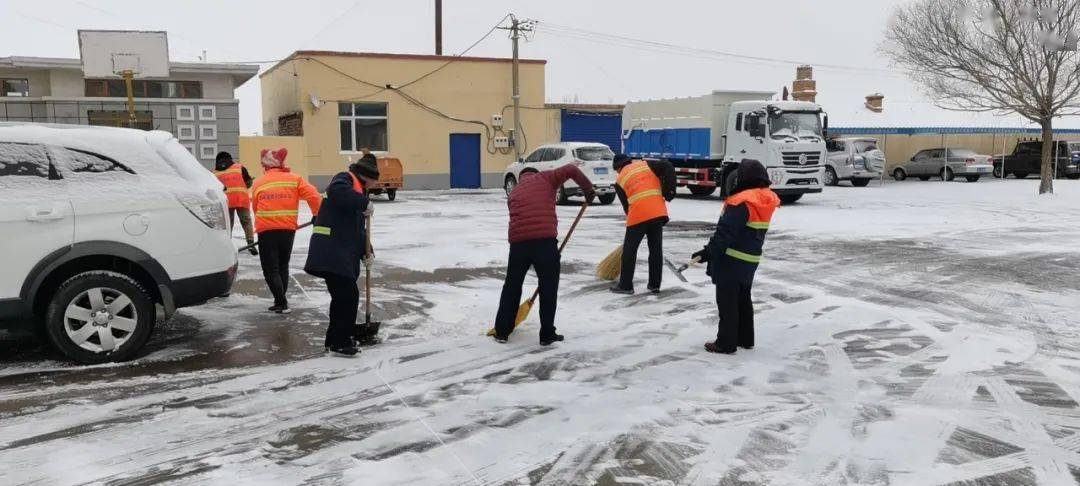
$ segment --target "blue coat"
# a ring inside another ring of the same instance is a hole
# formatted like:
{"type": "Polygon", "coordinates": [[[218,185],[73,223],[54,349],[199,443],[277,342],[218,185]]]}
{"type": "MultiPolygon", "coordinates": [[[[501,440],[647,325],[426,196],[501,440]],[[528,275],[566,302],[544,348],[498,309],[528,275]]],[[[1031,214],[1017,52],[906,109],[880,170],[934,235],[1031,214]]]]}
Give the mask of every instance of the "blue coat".
{"type": "Polygon", "coordinates": [[[366,253],[366,223],[364,213],[368,206],[369,199],[366,193],[360,193],[354,190],[352,177],[347,171],[334,176],[326,189],[326,194],[319,212],[316,216],[304,270],[313,276],[325,278],[329,275],[344,277],[354,280],[359,277],[361,263],[366,253]]]}

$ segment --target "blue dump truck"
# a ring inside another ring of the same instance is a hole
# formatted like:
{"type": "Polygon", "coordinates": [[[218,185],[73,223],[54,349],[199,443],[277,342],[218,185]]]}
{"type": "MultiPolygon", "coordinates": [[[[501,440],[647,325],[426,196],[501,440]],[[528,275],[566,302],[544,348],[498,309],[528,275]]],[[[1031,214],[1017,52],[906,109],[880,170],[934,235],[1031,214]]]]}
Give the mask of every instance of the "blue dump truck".
{"type": "Polygon", "coordinates": [[[826,158],[825,136],[827,129],[827,117],[819,105],[810,102],[792,101],[770,101],[775,93],[760,91],[714,91],[709,94],[698,97],[628,102],[623,111],[623,134],[624,152],[635,158],[668,160],[675,166],[679,185],[687,187],[694,195],[711,195],[720,187],[721,196],[727,196],[735,186],[736,169],[742,159],[757,159],[767,168],[773,189],[785,203],[794,203],[805,194],[822,192],[826,158]]]}

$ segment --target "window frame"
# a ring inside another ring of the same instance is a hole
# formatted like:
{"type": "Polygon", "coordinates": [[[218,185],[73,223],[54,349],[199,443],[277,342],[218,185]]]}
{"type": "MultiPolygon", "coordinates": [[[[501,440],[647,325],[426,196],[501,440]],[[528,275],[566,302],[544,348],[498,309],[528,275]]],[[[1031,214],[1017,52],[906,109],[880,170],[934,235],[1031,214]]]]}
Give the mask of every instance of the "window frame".
{"type": "Polygon", "coordinates": [[[0,78],[0,98],[24,98],[30,96],[30,84],[28,78],[0,78]],[[7,87],[10,81],[20,81],[25,83],[26,89],[22,94],[14,95],[8,95],[9,91],[7,87]]]}
{"type": "Polygon", "coordinates": [[[195,156],[200,160],[214,160],[218,151],[218,147],[217,143],[200,143],[198,146],[198,152],[195,156]]]}
{"type": "Polygon", "coordinates": [[[48,154],[51,166],[57,167],[57,173],[63,176],[77,176],[80,174],[87,174],[91,175],[115,172],[136,175],[136,172],[126,165],[111,157],[87,150],[57,145],[45,145],[48,154]],[[53,151],[64,151],[77,153],[103,160],[112,163],[114,170],[100,171],[96,171],[74,170],[74,168],[67,166],[55,158],[53,151]]]}
{"type": "Polygon", "coordinates": [[[543,156],[543,152],[546,147],[541,147],[536,149],[535,149],[528,155],[527,155],[523,161],[523,163],[529,163],[527,164],[537,163],[541,160],[543,156]],[[537,155],[535,160],[530,160],[533,155],[537,155]]]}
{"type": "MultiPolygon", "coordinates": [[[[141,99],[203,99],[203,81],[185,80],[156,80],[138,79],[133,81],[132,89],[134,98],[141,99]],[[150,96],[152,85],[160,88],[160,96],[150,96]],[[174,92],[177,96],[169,96],[169,92],[174,92]]],[[[122,88],[123,93],[118,95],[110,95],[110,83],[115,87],[118,82],[122,86],[124,82],[122,79],[96,78],[85,78],[84,83],[84,96],[90,98],[126,98],[126,87],[122,88]]]]}
{"type": "Polygon", "coordinates": [[[216,105],[199,105],[197,111],[198,117],[200,121],[217,121],[216,112],[216,105]],[[209,110],[209,116],[203,116],[204,110],[209,110]]]}
{"type": "Polygon", "coordinates": [[[218,128],[216,124],[200,124],[198,127],[198,140],[207,140],[214,141],[218,139],[218,128]],[[211,133],[207,134],[205,130],[209,130],[211,133]]]}
{"type": "Polygon", "coordinates": [[[178,140],[185,141],[192,141],[197,140],[198,132],[195,124],[178,124],[176,127],[176,135],[178,140]],[[184,134],[185,130],[190,130],[190,134],[184,134]]]}
{"type": "Polygon", "coordinates": [[[390,150],[389,123],[390,113],[388,102],[373,101],[361,102],[338,102],[338,111],[339,153],[344,154],[359,154],[362,148],[368,148],[372,153],[379,154],[387,154],[390,150]],[[358,147],[356,137],[356,120],[380,120],[384,122],[385,128],[385,146],[380,149],[376,149],[371,147],[358,147]],[[382,105],[384,115],[380,116],[366,115],[356,115],[356,105],[382,105]],[[341,126],[344,121],[349,121],[350,150],[346,150],[342,146],[341,126]],[[350,106],[349,115],[341,115],[341,108],[344,104],[350,106]]]}

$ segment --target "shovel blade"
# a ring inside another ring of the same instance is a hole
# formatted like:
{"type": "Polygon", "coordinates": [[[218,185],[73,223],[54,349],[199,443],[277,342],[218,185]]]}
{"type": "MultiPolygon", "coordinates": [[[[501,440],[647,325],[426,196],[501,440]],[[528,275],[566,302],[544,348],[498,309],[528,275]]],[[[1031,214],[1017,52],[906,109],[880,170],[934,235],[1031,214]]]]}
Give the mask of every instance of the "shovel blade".
{"type": "Polygon", "coordinates": [[[682,271],[673,264],[669,259],[665,257],[664,260],[665,265],[670,269],[681,282],[686,283],[689,281],[683,275],[682,271]]]}
{"type": "Polygon", "coordinates": [[[357,324],[354,328],[354,337],[358,343],[367,345],[379,343],[377,335],[381,326],[381,322],[375,321],[362,324],[357,324]]]}

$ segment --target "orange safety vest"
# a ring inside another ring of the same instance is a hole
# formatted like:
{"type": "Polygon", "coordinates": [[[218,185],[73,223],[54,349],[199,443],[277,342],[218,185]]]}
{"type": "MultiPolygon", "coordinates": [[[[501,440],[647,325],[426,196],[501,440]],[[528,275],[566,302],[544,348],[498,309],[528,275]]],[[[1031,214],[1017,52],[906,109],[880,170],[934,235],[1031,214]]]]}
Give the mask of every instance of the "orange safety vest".
{"type": "Polygon", "coordinates": [[[653,172],[645,161],[639,160],[626,165],[620,172],[616,183],[622,188],[626,195],[629,207],[626,224],[629,227],[654,219],[668,216],[666,202],[663,197],[661,181],[653,172]]]}
{"type": "Polygon", "coordinates": [[[761,248],[764,237],[769,228],[773,216],[780,203],[779,197],[771,190],[767,188],[756,188],[742,191],[730,197],[725,200],[725,207],[745,204],[748,211],[748,219],[746,226],[752,231],[752,236],[748,239],[737,239],[725,250],[725,254],[731,257],[748,263],[757,264],[761,261],[761,248]]]}
{"type": "Polygon", "coordinates": [[[321,200],[317,190],[300,176],[282,169],[270,169],[255,181],[252,188],[252,208],[254,213],[256,233],[273,230],[296,230],[299,205],[300,199],[306,199],[314,216],[318,212],[321,200]]]}
{"type": "Polygon", "coordinates": [[[243,180],[242,165],[235,163],[228,168],[222,171],[216,171],[215,175],[224,186],[226,195],[228,200],[228,206],[230,209],[239,208],[246,208],[250,206],[250,199],[245,181],[243,180]]]}

